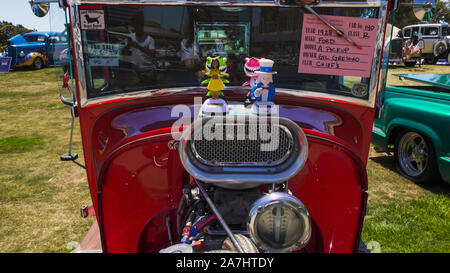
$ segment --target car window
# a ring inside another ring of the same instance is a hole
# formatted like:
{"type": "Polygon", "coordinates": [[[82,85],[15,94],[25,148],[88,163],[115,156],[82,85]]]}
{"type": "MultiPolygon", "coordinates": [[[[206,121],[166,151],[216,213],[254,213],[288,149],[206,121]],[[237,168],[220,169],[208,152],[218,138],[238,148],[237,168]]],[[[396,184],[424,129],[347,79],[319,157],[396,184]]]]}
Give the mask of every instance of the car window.
{"type": "Polygon", "coordinates": [[[449,28],[447,27],[442,27],[442,35],[445,36],[450,35],[449,30],[449,28]]]}
{"type": "Polygon", "coordinates": [[[404,30],[404,35],[402,36],[406,37],[410,37],[411,35],[411,29],[409,28],[404,30]]]}
{"type": "Polygon", "coordinates": [[[25,35],[24,38],[26,40],[29,42],[44,42],[45,40],[45,36],[41,35],[25,35]]]}
{"type": "Polygon", "coordinates": [[[49,39],[51,42],[67,42],[67,37],[62,35],[53,35],[55,36],[50,36],[49,39]]]}
{"type": "Polygon", "coordinates": [[[424,28],[423,29],[423,35],[432,36],[437,36],[438,34],[438,27],[426,27],[424,28]]]}

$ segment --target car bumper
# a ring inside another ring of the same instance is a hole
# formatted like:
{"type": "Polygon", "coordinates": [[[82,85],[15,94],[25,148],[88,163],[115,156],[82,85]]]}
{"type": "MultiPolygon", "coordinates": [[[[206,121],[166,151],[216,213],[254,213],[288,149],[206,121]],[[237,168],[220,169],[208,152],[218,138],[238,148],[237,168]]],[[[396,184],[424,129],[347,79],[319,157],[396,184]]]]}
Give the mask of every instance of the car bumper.
{"type": "Polygon", "coordinates": [[[446,183],[450,184],[450,155],[446,155],[448,156],[443,156],[438,158],[438,165],[440,173],[442,178],[446,183]]]}

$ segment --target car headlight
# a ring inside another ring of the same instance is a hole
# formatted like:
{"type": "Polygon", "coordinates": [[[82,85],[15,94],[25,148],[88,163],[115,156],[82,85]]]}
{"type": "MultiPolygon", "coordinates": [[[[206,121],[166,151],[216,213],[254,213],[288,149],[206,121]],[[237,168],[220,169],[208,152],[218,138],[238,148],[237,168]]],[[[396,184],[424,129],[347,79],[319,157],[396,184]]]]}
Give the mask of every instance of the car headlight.
{"type": "Polygon", "coordinates": [[[24,51],[21,51],[19,55],[20,57],[24,57],[25,55],[24,51]]]}
{"type": "Polygon", "coordinates": [[[253,204],[249,214],[248,229],[251,237],[257,246],[266,251],[283,252],[291,251],[303,247],[309,241],[311,234],[310,216],[306,208],[300,200],[293,196],[286,193],[276,192],[267,195],[259,199],[253,204]]]}

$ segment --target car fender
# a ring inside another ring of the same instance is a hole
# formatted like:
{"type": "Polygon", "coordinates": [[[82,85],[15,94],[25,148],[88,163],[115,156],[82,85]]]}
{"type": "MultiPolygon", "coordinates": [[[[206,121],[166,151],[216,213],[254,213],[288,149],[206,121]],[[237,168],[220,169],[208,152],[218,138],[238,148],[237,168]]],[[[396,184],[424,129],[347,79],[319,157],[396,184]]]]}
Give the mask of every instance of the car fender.
{"type": "Polygon", "coordinates": [[[49,63],[49,59],[44,55],[42,53],[36,52],[30,52],[24,57],[24,61],[17,65],[16,67],[27,66],[31,66],[36,58],[41,58],[44,64],[45,65],[49,63]]]}
{"type": "MultiPolygon", "coordinates": [[[[397,117],[399,118],[394,118],[388,123],[387,128],[387,135],[390,139],[392,132],[399,132],[396,130],[401,128],[408,129],[420,133],[429,139],[432,143],[437,156],[440,156],[438,151],[441,151],[442,145],[441,140],[436,132],[429,126],[422,123],[401,117],[397,117]]],[[[395,139],[392,140],[395,141],[395,139]]]]}

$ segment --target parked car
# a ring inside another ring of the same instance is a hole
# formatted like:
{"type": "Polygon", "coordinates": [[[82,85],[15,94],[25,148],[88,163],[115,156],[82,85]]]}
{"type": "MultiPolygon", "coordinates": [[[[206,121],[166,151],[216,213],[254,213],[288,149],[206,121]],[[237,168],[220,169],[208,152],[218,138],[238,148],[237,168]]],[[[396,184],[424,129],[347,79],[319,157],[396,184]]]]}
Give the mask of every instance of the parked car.
{"type": "Polygon", "coordinates": [[[385,48],[385,52],[389,52],[389,64],[403,64],[408,67],[414,67],[417,63],[421,64],[422,60],[421,50],[418,45],[414,46],[410,41],[405,41],[401,38],[397,37],[390,40],[386,42],[385,48]]]}
{"type": "Polygon", "coordinates": [[[450,183],[450,74],[393,74],[407,80],[418,82],[425,85],[410,87],[400,87],[388,86],[379,94],[380,108],[379,116],[375,119],[372,134],[372,142],[377,151],[393,152],[398,171],[405,176],[415,182],[422,183],[438,180],[440,176],[446,183],[450,183]]]}
{"type": "Polygon", "coordinates": [[[403,28],[401,32],[401,37],[405,43],[405,41],[410,40],[414,46],[418,44],[422,51],[422,56],[428,64],[433,64],[437,62],[440,58],[448,59],[450,50],[450,28],[447,23],[437,24],[433,24],[422,24],[410,25],[403,28]]]}
{"type": "MultiPolygon", "coordinates": [[[[223,252],[356,252],[360,250],[361,234],[368,200],[366,171],[379,77],[383,36],[392,1],[382,0],[373,2],[323,1],[312,9],[317,1],[264,1],[240,0],[227,2],[225,6],[217,1],[177,2],[166,0],[156,3],[152,0],[90,1],[81,0],[60,2],[67,13],[73,49],[72,56],[76,102],[70,102],[73,115],[79,118],[86,173],[93,205],[82,208],[83,215],[95,215],[99,233],[82,242],[101,240],[98,251],[107,252],[157,252],[188,253],[223,252]],[[202,49],[207,47],[199,37],[202,32],[224,44],[231,43],[244,47],[247,59],[223,47],[228,57],[212,56],[200,61],[202,49]],[[170,47],[178,48],[195,65],[189,66],[172,56],[157,55],[160,47],[170,47]],[[135,32],[125,46],[110,36],[129,34],[129,29],[135,32]],[[199,84],[197,74],[211,76],[207,87],[199,84]],[[243,86],[245,79],[260,76],[261,82],[243,86]],[[341,38],[344,34],[335,27],[351,28],[351,37],[341,38]],[[231,70],[226,64],[232,62],[243,65],[231,70]],[[168,62],[162,70],[154,60],[168,62]],[[220,77],[228,78],[226,87],[220,77]],[[249,92],[252,100],[247,104],[249,92]]],[[[64,73],[64,87],[70,89],[69,73],[64,73]]],[[[70,150],[62,159],[76,159],[70,150]]]]}
{"type": "Polygon", "coordinates": [[[28,66],[36,69],[40,69],[45,66],[59,63],[59,52],[60,52],[67,48],[67,37],[65,33],[59,32],[31,32],[33,33],[19,34],[9,39],[8,38],[7,56],[12,58],[11,63],[11,67],[23,67],[28,66]]]}

